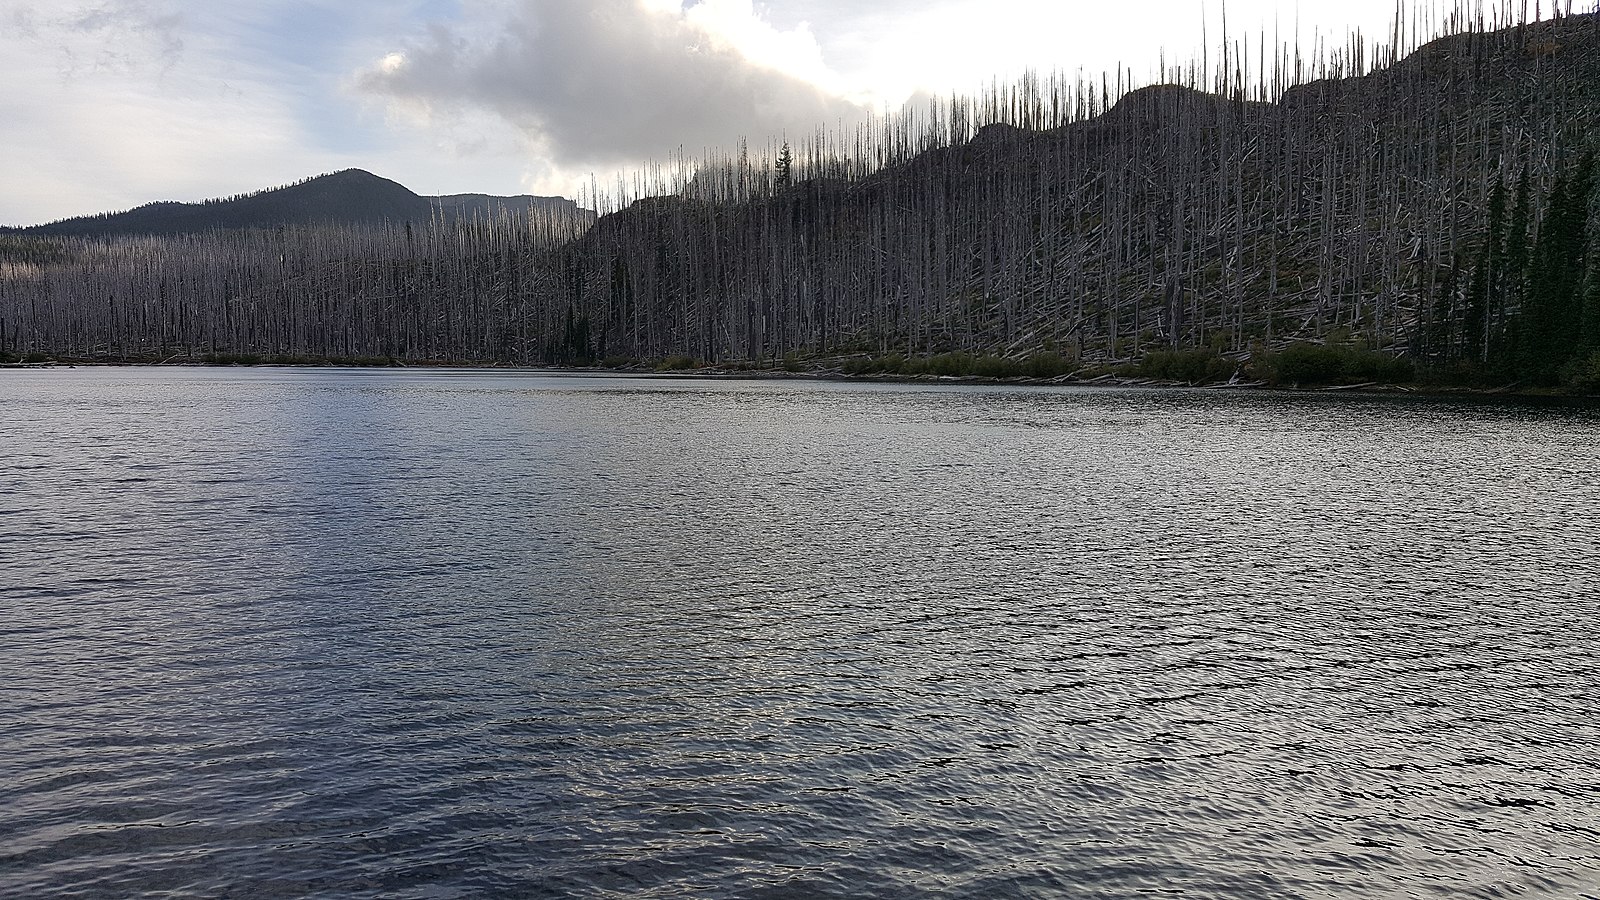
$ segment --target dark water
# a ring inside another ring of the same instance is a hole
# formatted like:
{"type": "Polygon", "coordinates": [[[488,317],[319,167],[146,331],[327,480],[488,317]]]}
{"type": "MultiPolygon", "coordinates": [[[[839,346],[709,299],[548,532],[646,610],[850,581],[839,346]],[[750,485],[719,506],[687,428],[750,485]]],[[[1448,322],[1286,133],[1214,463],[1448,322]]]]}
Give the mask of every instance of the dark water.
{"type": "Polygon", "coordinates": [[[1597,897],[1600,874],[1600,415],[1594,408],[1263,394],[571,378],[505,374],[252,370],[59,370],[0,374],[0,896],[1146,897],[1597,897]]]}

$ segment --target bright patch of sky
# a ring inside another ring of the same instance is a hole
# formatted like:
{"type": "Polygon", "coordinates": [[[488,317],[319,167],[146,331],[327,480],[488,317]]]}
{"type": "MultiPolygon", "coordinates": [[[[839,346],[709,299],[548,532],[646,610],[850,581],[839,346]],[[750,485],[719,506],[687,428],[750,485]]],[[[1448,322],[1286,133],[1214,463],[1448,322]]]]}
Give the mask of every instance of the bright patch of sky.
{"type": "Polygon", "coordinates": [[[1386,37],[1394,14],[1394,0],[1231,0],[1150,0],[1121,4],[1059,0],[423,0],[0,0],[0,120],[9,159],[0,170],[0,223],[28,224],[164,199],[193,200],[244,192],[347,167],[366,168],[427,194],[463,192],[573,194],[594,173],[602,182],[645,161],[748,141],[755,147],[900,105],[918,93],[968,92],[1027,70],[1098,73],[1124,65],[1143,81],[1155,81],[1157,60],[1186,61],[1227,32],[1310,41],[1315,33],[1340,43],[1351,28],[1386,37]]]}

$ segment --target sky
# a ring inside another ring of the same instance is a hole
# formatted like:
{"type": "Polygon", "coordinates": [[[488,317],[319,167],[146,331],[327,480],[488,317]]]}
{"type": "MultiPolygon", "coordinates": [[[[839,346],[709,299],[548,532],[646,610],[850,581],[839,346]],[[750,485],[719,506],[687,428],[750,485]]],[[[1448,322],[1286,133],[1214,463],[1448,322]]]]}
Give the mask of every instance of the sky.
{"type": "Polygon", "coordinates": [[[576,194],[592,176],[603,184],[647,162],[748,142],[754,147],[901,106],[927,94],[967,93],[1027,70],[1099,73],[1122,66],[1153,82],[1159,59],[1189,59],[1223,33],[1342,38],[1352,28],[1385,35],[1394,17],[1395,0],[1204,0],[545,0],[0,0],[0,147],[0,224],[26,225],[164,200],[192,201],[256,190],[346,168],[364,168],[423,193],[576,194]]]}

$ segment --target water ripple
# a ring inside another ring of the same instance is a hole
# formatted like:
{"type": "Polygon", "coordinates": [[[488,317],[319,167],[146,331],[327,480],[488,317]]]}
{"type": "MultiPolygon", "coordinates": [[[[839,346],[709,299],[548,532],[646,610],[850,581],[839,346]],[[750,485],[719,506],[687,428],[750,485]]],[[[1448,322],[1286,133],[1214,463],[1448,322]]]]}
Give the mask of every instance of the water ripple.
{"type": "Polygon", "coordinates": [[[0,460],[0,735],[0,893],[17,896],[1022,897],[1571,897],[1600,884],[1600,631],[1600,465],[1592,406],[1182,392],[568,378],[523,374],[237,370],[56,370],[5,375],[8,451],[0,460]]]}

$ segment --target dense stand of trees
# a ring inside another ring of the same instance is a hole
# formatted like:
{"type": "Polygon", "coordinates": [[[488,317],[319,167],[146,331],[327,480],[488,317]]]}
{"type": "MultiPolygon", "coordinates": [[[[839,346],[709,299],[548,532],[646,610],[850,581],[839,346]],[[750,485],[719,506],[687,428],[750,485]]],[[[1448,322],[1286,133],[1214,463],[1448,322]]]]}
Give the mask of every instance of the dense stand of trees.
{"type": "Polygon", "coordinates": [[[1313,60],[1234,45],[1208,79],[1200,67],[1168,73],[1176,84],[1128,91],[1125,74],[1095,84],[1059,78],[998,88],[977,102],[958,98],[923,114],[866,126],[849,141],[821,134],[794,157],[792,183],[764,193],[742,162],[707,162],[671,199],[637,202],[605,220],[570,252],[569,266],[584,268],[585,308],[605,327],[610,346],[643,357],[685,352],[708,358],[766,359],[785,352],[934,354],[954,351],[1013,356],[1043,349],[1091,360],[1132,359],[1153,349],[1209,347],[1238,352],[1336,336],[1399,353],[1411,350],[1428,305],[1457,260],[1481,241],[1491,186],[1524,171],[1539,194],[1572,155],[1593,140],[1600,95],[1600,21],[1581,17],[1506,29],[1468,27],[1405,57],[1360,42],[1313,60]],[[1380,67],[1363,72],[1376,51],[1380,67]]]}
{"type": "Polygon", "coordinates": [[[1418,355],[1437,365],[1538,384],[1569,382],[1600,388],[1600,251],[1600,204],[1595,182],[1599,173],[1594,152],[1587,152],[1571,168],[1557,171],[1542,198],[1536,197],[1526,170],[1516,177],[1513,189],[1498,180],[1489,191],[1482,234],[1469,260],[1454,259],[1439,278],[1435,300],[1424,312],[1415,338],[1418,355]]]}
{"type": "Polygon", "coordinates": [[[48,354],[80,359],[202,359],[207,357],[364,358],[476,361],[541,359],[561,320],[547,305],[529,299],[559,292],[561,278],[544,264],[550,248],[571,242],[588,224],[561,211],[534,211],[524,215],[454,223],[440,221],[357,227],[309,227],[118,239],[0,237],[0,349],[17,356],[48,354]]]}
{"type": "Polygon", "coordinates": [[[1161,85],[1138,87],[1129,73],[1036,77],[801,140],[655,166],[583,199],[604,214],[591,229],[570,218],[502,216],[466,224],[430,221],[337,230],[306,228],[154,240],[56,241],[50,260],[0,237],[0,351],[160,357],[217,353],[574,363],[610,357],[764,362],[797,355],[964,353],[1019,358],[1045,351],[1071,360],[1124,361],[1158,350],[1201,348],[1239,356],[1300,341],[1347,341],[1443,366],[1545,382],[1572,375],[1597,351],[1595,167],[1580,160],[1600,132],[1600,15],[1567,16],[1536,22],[1510,3],[1497,10],[1419,8],[1403,16],[1385,42],[1299,48],[1240,38],[1186,66],[1163,67],[1161,85]]]}

